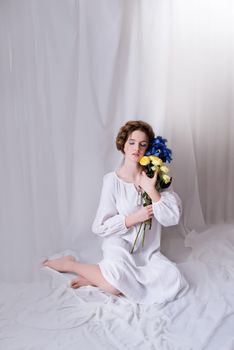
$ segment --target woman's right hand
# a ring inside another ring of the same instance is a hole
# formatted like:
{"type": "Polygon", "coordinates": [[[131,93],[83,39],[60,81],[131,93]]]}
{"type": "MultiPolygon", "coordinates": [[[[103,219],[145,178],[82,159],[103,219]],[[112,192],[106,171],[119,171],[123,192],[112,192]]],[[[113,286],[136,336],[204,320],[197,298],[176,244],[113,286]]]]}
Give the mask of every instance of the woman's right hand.
{"type": "Polygon", "coordinates": [[[128,228],[134,225],[145,221],[153,217],[153,208],[152,204],[141,208],[135,212],[129,215],[125,218],[125,224],[127,228],[128,228]]]}
{"type": "Polygon", "coordinates": [[[152,204],[147,206],[142,207],[134,213],[136,217],[138,223],[141,222],[143,222],[151,218],[152,218],[153,214],[153,208],[152,204]]]}

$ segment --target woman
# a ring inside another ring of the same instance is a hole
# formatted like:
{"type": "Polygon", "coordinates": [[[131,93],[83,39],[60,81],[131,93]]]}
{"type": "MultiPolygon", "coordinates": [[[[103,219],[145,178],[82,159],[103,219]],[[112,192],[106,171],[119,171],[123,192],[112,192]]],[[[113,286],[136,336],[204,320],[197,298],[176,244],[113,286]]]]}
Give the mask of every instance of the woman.
{"type": "Polygon", "coordinates": [[[115,172],[110,172],[104,176],[102,192],[98,209],[92,228],[93,232],[104,238],[103,243],[103,260],[98,264],[90,264],[78,262],[71,256],[45,261],[43,265],[61,272],[73,272],[80,276],[71,282],[71,287],[76,288],[86,285],[96,286],[105,291],[115,295],[122,294],[134,302],[143,304],[164,303],[173,299],[187,289],[187,284],[183,277],[174,263],[170,261],[160,253],[160,247],[161,225],[168,226],[178,224],[181,213],[181,202],[178,196],[171,190],[165,190],[160,193],[155,189],[156,175],[150,179],[142,169],[139,163],[140,158],[145,154],[154,135],[153,129],[149,124],[142,121],[128,121],[119,131],[116,140],[117,149],[123,153],[124,159],[122,166],[115,172]],[[138,239],[133,255],[130,252],[140,224],[148,219],[152,219],[152,228],[146,232],[144,247],[141,246],[141,239],[138,239]],[[141,194],[145,190],[152,200],[152,204],[145,207],[141,205],[141,194]]]}

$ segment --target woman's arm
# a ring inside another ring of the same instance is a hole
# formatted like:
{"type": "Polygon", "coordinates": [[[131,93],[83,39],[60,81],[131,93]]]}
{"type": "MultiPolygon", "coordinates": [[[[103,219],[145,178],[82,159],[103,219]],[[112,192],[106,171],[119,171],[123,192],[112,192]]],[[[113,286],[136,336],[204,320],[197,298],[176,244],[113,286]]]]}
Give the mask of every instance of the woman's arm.
{"type": "Polygon", "coordinates": [[[148,219],[153,217],[153,206],[151,205],[143,207],[132,213],[126,216],[119,214],[116,207],[115,188],[114,184],[113,179],[110,174],[104,175],[102,191],[99,204],[96,216],[92,226],[92,230],[94,233],[104,237],[114,234],[122,235],[128,232],[129,228],[148,219]]]}
{"type": "Polygon", "coordinates": [[[159,223],[165,226],[170,226],[178,224],[181,216],[182,210],[182,205],[181,201],[179,197],[172,189],[172,187],[168,190],[159,193],[155,188],[155,184],[157,175],[156,171],[153,178],[149,178],[143,171],[140,178],[140,185],[147,193],[150,197],[152,201],[153,214],[159,223]]]}
{"type": "Polygon", "coordinates": [[[153,217],[153,207],[152,205],[148,205],[148,206],[140,208],[140,209],[133,213],[125,217],[125,224],[128,228],[145,221],[153,217]]]}
{"type": "Polygon", "coordinates": [[[158,221],[160,223],[164,226],[168,226],[177,225],[179,222],[182,212],[182,203],[178,195],[171,189],[160,193],[161,197],[159,201],[155,202],[152,203],[153,207],[153,212],[155,217],[158,221]]]}
{"type": "Polygon", "coordinates": [[[126,227],[125,222],[125,216],[118,213],[116,206],[115,191],[113,178],[110,174],[106,174],[103,179],[103,185],[100,198],[98,209],[92,227],[92,231],[97,234],[103,237],[108,236],[112,234],[120,234],[120,235],[124,234],[128,231],[128,227],[126,227]]]}

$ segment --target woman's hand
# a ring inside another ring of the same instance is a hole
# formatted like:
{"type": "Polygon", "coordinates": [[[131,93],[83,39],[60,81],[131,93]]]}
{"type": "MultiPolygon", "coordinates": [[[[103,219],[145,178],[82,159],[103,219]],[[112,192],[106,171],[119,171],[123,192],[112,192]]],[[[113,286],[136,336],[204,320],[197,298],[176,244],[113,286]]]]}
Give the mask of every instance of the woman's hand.
{"type": "Polygon", "coordinates": [[[157,202],[159,201],[161,197],[159,193],[156,189],[155,184],[156,184],[157,176],[158,172],[156,170],[153,177],[152,178],[148,177],[144,171],[142,171],[138,177],[137,180],[137,184],[142,188],[143,192],[145,191],[149,196],[151,198],[152,202],[157,202]]]}
{"type": "Polygon", "coordinates": [[[143,190],[144,191],[149,195],[155,190],[155,186],[157,177],[157,171],[155,171],[154,176],[151,178],[146,175],[145,171],[142,171],[137,180],[138,184],[143,190]]]}
{"type": "Polygon", "coordinates": [[[151,205],[146,206],[142,207],[134,213],[137,221],[139,224],[139,222],[143,222],[153,217],[153,206],[151,205]]]}
{"type": "Polygon", "coordinates": [[[129,215],[125,218],[125,224],[127,228],[128,228],[134,225],[145,221],[153,217],[153,206],[151,205],[147,205],[149,206],[142,207],[135,212],[129,215]]]}

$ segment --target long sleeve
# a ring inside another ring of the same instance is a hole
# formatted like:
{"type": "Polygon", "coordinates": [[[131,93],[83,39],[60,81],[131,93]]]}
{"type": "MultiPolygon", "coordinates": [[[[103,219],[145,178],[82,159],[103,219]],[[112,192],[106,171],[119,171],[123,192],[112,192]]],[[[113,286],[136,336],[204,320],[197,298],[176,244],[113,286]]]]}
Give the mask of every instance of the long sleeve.
{"type": "Polygon", "coordinates": [[[112,234],[116,234],[120,235],[125,234],[128,230],[125,224],[125,216],[118,213],[116,206],[115,193],[115,188],[113,178],[108,174],[103,177],[103,185],[99,204],[96,216],[92,226],[92,231],[97,234],[103,237],[108,236],[112,234]]]}
{"type": "Polygon", "coordinates": [[[178,195],[173,191],[166,191],[161,193],[161,197],[159,201],[153,203],[153,212],[155,217],[160,224],[164,226],[170,226],[178,224],[181,216],[182,210],[182,204],[180,199],[178,195]]]}

